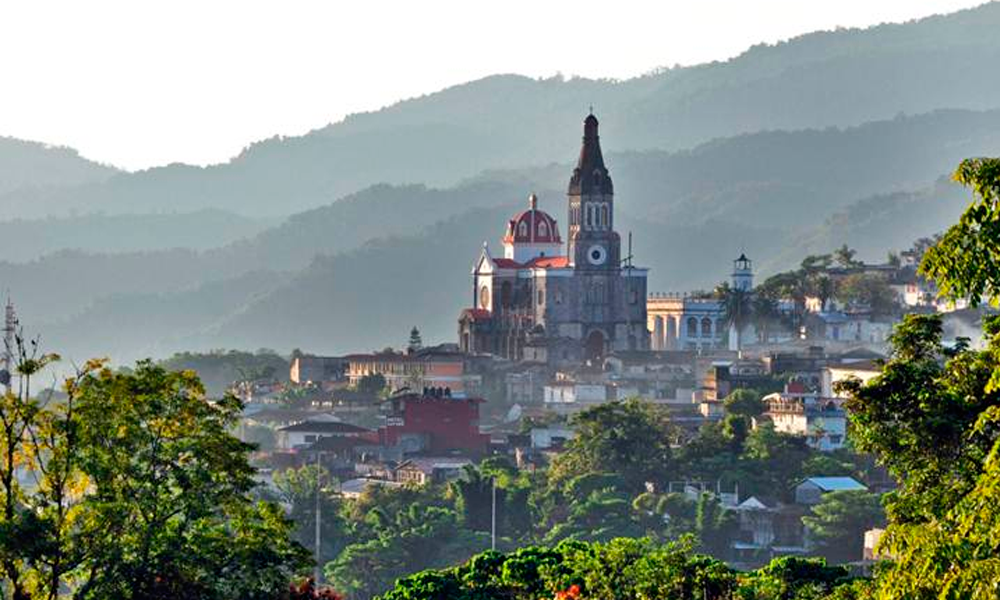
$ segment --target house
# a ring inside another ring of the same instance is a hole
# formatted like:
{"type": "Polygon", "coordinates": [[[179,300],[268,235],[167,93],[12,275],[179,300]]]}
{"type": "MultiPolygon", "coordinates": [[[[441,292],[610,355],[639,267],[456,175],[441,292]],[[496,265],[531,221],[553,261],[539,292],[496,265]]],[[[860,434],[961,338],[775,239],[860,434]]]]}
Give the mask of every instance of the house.
{"type": "Polygon", "coordinates": [[[398,482],[381,479],[367,478],[357,478],[341,482],[339,489],[340,495],[345,498],[352,499],[357,499],[367,488],[376,486],[381,487],[398,488],[404,485],[398,482]]]}
{"type": "Polygon", "coordinates": [[[471,372],[470,365],[471,357],[445,346],[421,349],[410,353],[383,352],[372,354],[354,354],[347,356],[347,378],[352,385],[357,385],[364,377],[378,374],[384,377],[389,388],[394,391],[406,389],[439,388],[450,390],[452,396],[456,397],[476,394],[482,385],[482,375],[471,372]]]}
{"type": "Polygon", "coordinates": [[[759,359],[715,360],[706,373],[703,383],[703,398],[712,401],[725,399],[733,390],[746,388],[760,390],[775,389],[774,379],[771,375],[768,363],[759,359]]]}
{"type": "Polygon", "coordinates": [[[431,483],[438,484],[462,478],[465,474],[465,467],[473,463],[468,459],[445,457],[438,458],[428,457],[406,459],[394,471],[394,478],[398,483],[407,484],[425,485],[431,483]]]}
{"type": "Polygon", "coordinates": [[[345,380],[348,364],[348,360],[344,357],[334,357],[301,355],[293,358],[290,367],[289,379],[293,382],[300,385],[308,383],[321,384],[336,382],[345,380]]]}
{"type": "Polygon", "coordinates": [[[374,441],[375,437],[373,430],[338,421],[330,421],[326,420],[318,421],[309,420],[284,427],[278,430],[278,436],[277,447],[283,450],[293,450],[303,448],[313,444],[323,437],[353,437],[374,441]]]}
{"type": "Polygon", "coordinates": [[[867,491],[867,487],[851,477],[839,476],[837,477],[815,477],[807,478],[795,487],[795,503],[805,505],[814,505],[820,502],[824,494],[835,491],[867,491]]]}
{"type": "Polygon", "coordinates": [[[421,393],[409,393],[396,395],[383,403],[384,425],[379,428],[378,438],[381,445],[390,447],[401,446],[404,453],[427,453],[439,455],[457,453],[474,456],[485,454],[489,445],[489,435],[482,433],[479,427],[480,405],[485,401],[480,398],[455,397],[440,389],[429,389],[421,393]]]}
{"type": "Polygon", "coordinates": [[[791,391],[769,394],[763,398],[766,408],[762,416],[772,422],[776,431],[806,437],[810,445],[820,451],[828,452],[842,448],[845,444],[847,419],[842,399],[825,397],[809,392],[800,393],[791,391]]]}
{"type": "Polygon", "coordinates": [[[882,365],[874,360],[865,360],[864,361],[836,364],[832,364],[824,368],[822,372],[822,395],[829,397],[841,397],[835,388],[838,383],[850,379],[857,379],[865,384],[882,372],[882,365]]]}
{"type": "Polygon", "coordinates": [[[605,384],[593,383],[586,383],[571,381],[555,381],[544,386],[543,393],[545,405],[556,410],[559,406],[602,403],[608,400],[608,392],[605,384]]]}
{"type": "Polygon", "coordinates": [[[533,428],[530,433],[531,449],[546,450],[556,448],[560,448],[568,441],[575,437],[575,433],[573,429],[565,426],[552,425],[544,428],[533,428]]]}

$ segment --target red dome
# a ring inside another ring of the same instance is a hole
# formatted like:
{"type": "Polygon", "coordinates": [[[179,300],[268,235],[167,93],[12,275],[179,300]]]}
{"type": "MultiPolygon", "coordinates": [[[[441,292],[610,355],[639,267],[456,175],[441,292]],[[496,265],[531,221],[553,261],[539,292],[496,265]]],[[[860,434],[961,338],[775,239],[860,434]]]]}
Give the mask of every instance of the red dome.
{"type": "Polygon", "coordinates": [[[506,233],[503,239],[503,243],[549,243],[556,244],[561,243],[556,221],[547,213],[537,208],[537,198],[533,193],[529,198],[529,209],[520,213],[509,221],[506,233]]]}

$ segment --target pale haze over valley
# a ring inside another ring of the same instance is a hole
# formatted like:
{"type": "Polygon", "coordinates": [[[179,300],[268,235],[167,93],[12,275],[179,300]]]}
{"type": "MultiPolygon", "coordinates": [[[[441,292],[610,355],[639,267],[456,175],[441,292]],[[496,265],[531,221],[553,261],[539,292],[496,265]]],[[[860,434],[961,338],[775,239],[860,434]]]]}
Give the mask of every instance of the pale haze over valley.
{"type": "Polygon", "coordinates": [[[566,222],[566,185],[579,149],[582,122],[591,106],[600,120],[604,157],[615,182],[616,228],[633,234],[636,262],[649,268],[649,292],[710,289],[728,276],[734,256],[749,253],[761,277],[798,265],[803,256],[850,244],[864,260],[877,261],[953,224],[969,200],[966,192],[946,179],[963,157],[996,154],[1000,143],[1000,79],[986,76],[1000,64],[1000,4],[942,0],[919,2],[715,2],[692,3],[300,3],[17,3],[0,8],[0,82],[0,285],[13,298],[25,327],[42,335],[47,347],[76,359],[105,354],[118,361],[220,347],[341,353],[400,345],[415,324],[428,342],[455,342],[457,312],[467,305],[470,268],[484,240],[499,250],[505,224],[533,191],[558,222],[566,222]]]}

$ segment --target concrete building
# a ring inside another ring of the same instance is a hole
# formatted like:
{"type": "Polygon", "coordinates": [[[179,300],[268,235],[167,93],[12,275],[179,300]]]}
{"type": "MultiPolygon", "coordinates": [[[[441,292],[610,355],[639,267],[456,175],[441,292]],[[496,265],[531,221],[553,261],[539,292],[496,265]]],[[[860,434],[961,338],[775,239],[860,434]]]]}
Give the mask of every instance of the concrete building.
{"type": "MultiPolygon", "coordinates": [[[[735,335],[727,335],[724,303],[714,296],[697,296],[684,293],[653,293],[647,299],[647,326],[651,333],[650,347],[654,350],[691,350],[704,351],[725,348],[727,338],[735,345],[735,335]]],[[[753,287],[752,261],[742,254],[733,263],[730,285],[734,289],[750,293],[753,287]]],[[[750,331],[745,331],[740,335],[744,341],[749,339],[750,331]]]]}
{"type": "Polygon", "coordinates": [[[408,388],[412,391],[420,390],[424,388],[440,388],[449,390],[451,396],[455,397],[478,394],[482,382],[482,376],[477,373],[471,372],[468,357],[460,352],[433,348],[429,348],[410,353],[389,352],[369,354],[353,354],[347,356],[347,380],[354,386],[366,376],[378,374],[385,377],[387,386],[394,391],[408,388]]]}
{"type": "Polygon", "coordinates": [[[565,250],[556,220],[539,208],[537,196],[530,195],[528,209],[514,216],[508,223],[503,241],[503,256],[494,256],[485,243],[472,271],[472,307],[463,310],[459,318],[459,341],[462,352],[491,354],[513,360],[523,360],[555,365],[597,361],[612,351],[648,349],[649,337],[646,326],[647,269],[633,267],[630,255],[623,256],[620,236],[614,228],[614,196],[612,180],[601,153],[597,118],[590,114],[585,121],[582,147],[568,186],[568,235],[565,250]]]}
{"type": "Polygon", "coordinates": [[[763,416],[772,422],[776,431],[806,437],[809,444],[818,450],[827,452],[843,448],[846,440],[846,414],[843,408],[841,399],[824,397],[811,393],[780,392],[768,395],[763,398],[767,408],[763,416]]]}

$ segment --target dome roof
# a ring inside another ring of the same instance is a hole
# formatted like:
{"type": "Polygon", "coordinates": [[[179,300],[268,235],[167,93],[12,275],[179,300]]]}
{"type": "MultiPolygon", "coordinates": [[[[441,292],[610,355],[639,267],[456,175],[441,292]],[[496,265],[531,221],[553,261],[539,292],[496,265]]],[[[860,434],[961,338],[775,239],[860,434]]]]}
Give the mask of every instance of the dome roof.
{"type": "Polygon", "coordinates": [[[518,214],[509,221],[503,242],[516,244],[521,243],[537,243],[556,244],[561,243],[556,221],[547,213],[537,208],[537,197],[532,193],[529,197],[529,209],[518,214]]]}

